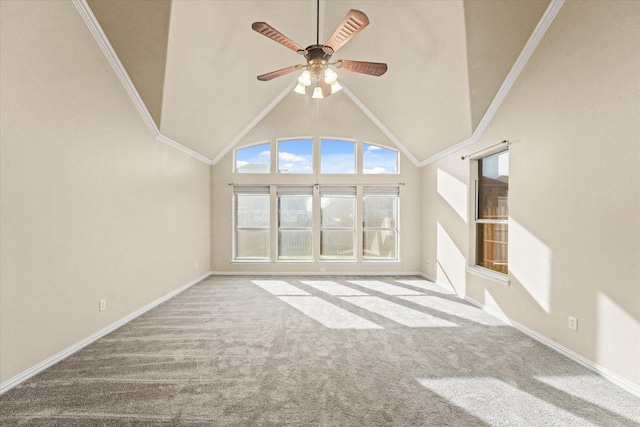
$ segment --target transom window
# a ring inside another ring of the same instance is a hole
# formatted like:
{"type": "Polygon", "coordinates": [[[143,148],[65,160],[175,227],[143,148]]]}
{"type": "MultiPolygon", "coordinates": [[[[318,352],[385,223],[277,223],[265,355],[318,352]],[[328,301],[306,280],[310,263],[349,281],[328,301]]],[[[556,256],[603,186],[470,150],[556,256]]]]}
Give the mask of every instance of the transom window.
{"type": "Polygon", "coordinates": [[[235,172],[240,173],[270,173],[270,151],[271,143],[265,143],[235,150],[235,172]]]}
{"type": "Polygon", "coordinates": [[[399,174],[399,158],[398,151],[373,144],[346,140],[325,138],[315,142],[310,138],[291,139],[279,140],[275,146],[274,155],[271,155],[272,143],[264,143],[241,148],[235,150],[235,163],[234,172],[239,173],[269,173],[273,170],[280,174],[312,174],[315,170],[319,170],[320,174],[399,174]],[[319,149],[314,151],[314,143],[319,143],[319,149]]]}
{"type": "Polygon", "coordinates": [[[355,143],[350,141],[326,139],[321,139],[321,174],[354,174],[356,171],[355,143]]]}
{"type": "Polygon", "coordinates": [[[398,151],[393,150],[370,144],[365,143],[363,146],[363,174],[398,174],[398,151]]]}
{"type": "Polygon", "coordinates": [[[313,171],[313,143],[311,139],[298,139],[296,140],[283,140],[278,142],[278,173],[305,174],[311,174],[313,171]]]}

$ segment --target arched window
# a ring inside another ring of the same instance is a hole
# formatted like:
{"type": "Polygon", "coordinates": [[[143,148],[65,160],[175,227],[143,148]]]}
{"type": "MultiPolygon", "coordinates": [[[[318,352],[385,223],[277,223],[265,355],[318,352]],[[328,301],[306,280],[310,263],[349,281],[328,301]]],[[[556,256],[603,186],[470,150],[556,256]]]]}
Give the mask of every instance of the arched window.
{"type": "Polygon", "coordinates": [[[370,144],[365,143],[363,146],[363,174],[398,174],[398,151],[393,150],[370,144]]]}
{"type": "Polygon", "coordinates": [[[235,152],[235,172],[240,173],[270,173],[270,143],[266,143],[238,149],[235,152]]]}
{"type": "Polygon", "coordinates": [[[322,174],[355,174],[356,168],[355,143],[350,141],[327,139],[322,139],[321,144],[320,169],[322,174]]]}

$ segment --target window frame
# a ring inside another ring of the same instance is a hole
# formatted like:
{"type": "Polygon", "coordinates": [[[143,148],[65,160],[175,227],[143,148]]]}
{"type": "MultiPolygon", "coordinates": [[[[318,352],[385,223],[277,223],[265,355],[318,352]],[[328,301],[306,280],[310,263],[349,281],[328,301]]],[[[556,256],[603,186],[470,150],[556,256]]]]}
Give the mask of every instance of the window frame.
{"type": "Polygon", "coordinates": [[[362,159],[361,166],[361,171],[362,175],[366,176],[375,175],[380,175],[395,176],[400,175],[400,152],[397,148],[393,148],[389,147],[379,144],[363,141],[360,150],[362,159]],[[396,171],[392,173],[381,173],[365,172],[365,146],[372,146],[376,147],[396,153],[395,169],[396,171]]]}
{"type": "Polygon", "coordinates": [[[262,141],[254,143],[233,149],[233,165],[232,163],[233,173],[246,175],[265,174],[271,174],[273,171],[273,145],[271,141],[262,141]],[[269,161],[267,165],[267,172],[243,172],[239,171],[237,166],[238,158],[238,152],[247,149],[260,146],[262,145],[267,145],[269,148],[269,161]]]}
{"type": "Polygon", "coordinates": [[[319,144],[318,157],[318,168],[319,174],[324,175],[338,175],[355,176],[359,174],[359,157],[358,153],[362,151],[360,148],[361,147],[356,140],[343,138],[325,137],[318,137],[319,144]],[[322,172],[322,161],[323,155],[322,150],[324,141],[331,141],[347,143],[351,143],[353,146],[353,172],[322,172]]]}
{"type": "Polygon", "coordinates": [[[318,203],[319,207],[319,245],[318,260],[321,262],[345,262],[350,263],[357,262],[358,251],[357,247],[358,203],[357,186],[347,185],[339,187],[327,185],[319,187],[318,203]],[[352,200],[353,208],[353,221],[350,227],[324,226],[322,199],[324,196],[334,198],[348,198],[352,200]],[[352,239],[352,258],[344,258],[332,256],[323,256],[322,251],[322,235],[323,231],[351,231],[352,239]]]}
{"type": "Polygon", "coordinates": [[[276,188],[276,232],[275,236],[276,250],[274,257],[275,261],[279,263],[307,263],[315,261],[314,234],[314,195],[313,186],[306,185],[302,186],[283,185],[276,188]],[[311,201],[310,222],[308,226],[281,226],[281,197],[310,197],[311,201]],[[280,231],[309,231],[311,234],[311,243],[310,241],[311,252],[309,258],[283,258],[280,253],[281,249],[280,231]]]}
{"type": "Polygon", "coordinates": [[[271,199],[269,186],[250,186],[241,185],[233,187],[233,228],[232,251],[232,258],[233,262],[250,263],[267,263],[271,262],[271,241],[272,237],[271,226],[271,199]],[[261,227],[253,226],[240,226],[238,219],[238,196],[266,196],[269,200],[267,210],[267,218],[266,225],[261,227]],[[266,230],[268,238],[267,241],[267,256],[264,258],[247,258],[238,256],[238,230],[266,230]],[[257,192],[259,188],[263,192],[257,192]]]}
{"type": "MultiPolygon", "coordinates": [[[[471,196],[473,209],[470,224],[470,264],[466,269],[469,272],[506,286],[510,284],[508,268],[508,263],[509,241],[508,237],[509,231],[509,218],[501,219],[488,219],[480,218],[480,185],[481,161],[492,156],[498,155],[502,153],[510,153],[508,148],[501,147],[494,150],[488,151],[477,157],[473,157],[471,162],[472,168],[471,172],[474,179],[474,187],[471,196]],[[506,234],[507,272],[505,273],[480,265],[478,258],[479,254],[478,247],[480,243],[480,233],[478,232],[479,226],[485,224],[500,224],[506,226],[506,234]]],[[[507,188],[509,188],[509,180],[507,180],[507,188]]],[[[509,199],[507,196],[507,208],[509,199]]]]}
{"type": "Polygon", "coordinates": [[[400,204],[401,200],[400,193],[400,187],[396,185],[390,185],[370,186],[363,186],[361,202],[362,202],[362,211],[363,215],[361,232],[362,238],[361,253],[362,263],[399,263],[401,259],[400,248],[400,218],[401,211],[400,204]],[[395,206],[396,204],[396,219],[394,227],[367,227],[364,216],[366,215],[366,198],[371,197],[388,197],[393,195],[396,199],[395,206]],[[395,258],[383,258],[367,257],[365,254],[365,245],[366,241],[365,236],[365,231],[384,231],[386,230],[393,230],[395,233],[395,258]]]}
{"type": "Polygon", "coordinates": [[[316,141],[314,137],[306,136],[301,137],[281,138],[276,139],[275,146],[275,152],[272,161],[272,170],[274,170],[276,175],[281,175],[288,176],[286,175],[299,176],[310,176],[315,174],[318,166],[316,164],[316,141]],[[294,142],[295,141],[309,141],[311,144],[310,156],[311,155],[310,163],[311,169],[309,172],[281,172],[280,167],[280,149],[282,144],[285,143],[294,142]]]}

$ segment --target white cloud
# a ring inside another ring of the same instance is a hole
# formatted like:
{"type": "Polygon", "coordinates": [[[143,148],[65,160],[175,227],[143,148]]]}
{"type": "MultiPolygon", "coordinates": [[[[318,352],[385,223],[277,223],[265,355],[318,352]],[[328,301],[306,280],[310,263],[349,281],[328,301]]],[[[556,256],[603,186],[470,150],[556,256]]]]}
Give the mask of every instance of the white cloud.
{"type": "Polygon", "coordinates": [[[248,164],[250,163],[246,161],[237,161],[236,163],[236,167],[239,168],[247,165],[248,164]]]}
{"type": "Polygon", "coordinates": [[[371,145],[370,145],[367,147],[367,151],[381,150],[382,148],[377,146],[371,145]]]}
{"type": "Polygon", "coordinates": [[[284,161],[291,162],[305,162],[307,161],[304,157],[296,155],[291,153],[285,152],[280,152],[279,154],[279,158],[284,161]]]}
{"type": "Polygon", "coordinates": [[[258,154],[259,156],[264,157],[270,156],[270,151],[266,150],[267,151],[263,151],[258,154]]]}
{"type": "Polygon", "coordinates": [[[375,167],[371,169],[365,169],[362,171],[366,174],[382,174],[387,172],[385,167],[375,167]]]}

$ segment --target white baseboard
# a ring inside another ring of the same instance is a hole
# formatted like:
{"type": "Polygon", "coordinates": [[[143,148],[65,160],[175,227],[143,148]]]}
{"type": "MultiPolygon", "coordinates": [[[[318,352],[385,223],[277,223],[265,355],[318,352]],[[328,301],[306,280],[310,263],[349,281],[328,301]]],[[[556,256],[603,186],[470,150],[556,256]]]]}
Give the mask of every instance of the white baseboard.
{"type": "Polygon", "coordinates": [[[225,276],[303,276],[423,276],[422,272],[367,272],[363,271],[359,272],[320,272],[316,271],[306,272],[279,272],[267,271],[269,272],[261,271],[212,271],[210,275],[225,276]]]}
{"type": "Polygon", "coordinates": [[[536,332],[521,324],[508,318],[504,314],[492,309],[465,295],[464,300],[480,308],[489,314],[511,325],[528,336],[543,344],[581,365],[600,375],[609,381],[624,389],[626,391],[640,398],[640,386],[635,384],[628,380],[593,362],[565,347],[536,332]]]}
{"type": "Polygon", "coordinates": [[[171,298],[179,294],[197,283],[210,276],[213,273],[209,272],[154,301],[113,323],[54,355],[10,379],[0,384],[0,395],[69,356],[78,351],[102,337],[119,328],[139,316],[171,298]]]}

